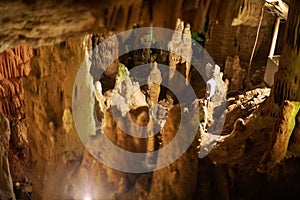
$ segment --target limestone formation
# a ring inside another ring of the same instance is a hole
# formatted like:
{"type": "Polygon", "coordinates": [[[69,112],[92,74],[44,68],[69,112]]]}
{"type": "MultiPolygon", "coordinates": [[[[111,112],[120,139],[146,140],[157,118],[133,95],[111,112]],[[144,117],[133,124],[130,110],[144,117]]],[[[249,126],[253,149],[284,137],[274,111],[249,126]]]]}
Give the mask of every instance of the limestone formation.
{"type": "Polygon", "coordinates": [[[10,138],[10,148],[6,150],[9,154],[8,158],[11,165],[15,167],[16,170],[11,171],[11,175],[14,180],[24,178],[25,174],[23,167],[30,165],[31,159],[31,155],[29,147],[29,142],[27,132],[27,126],[28,128],[26,110],[24,99],[24,77],[28,76],[30,71],[31,71],[30,60],[33,55],[32,47],[24,46],[19,46],[19,47],[5,51],[0,54],[0,100],[1,104],[0,109],[0,113],[6,117],[9,121],[11,133],[10,138]]]}
{"type": "MultiPolygon", "coordinates": [[[[169,165],[159,170],[153,172],[153,176],[151,188],[148,199],[192,199],[192,196],[195,191],[194,183],[196,182],[197,171],[198,159],[196,152],[196,142],[193,142],[190,147],[180,158],[169,165]],[[186,180],[189,180],[187,185],[186,180]],[[187,165],[189,170],[186,169],[187,165]]],[[[162,131],[162,137],[163,143],[161,146],[162,148],[168,145],[177,133],[179,125],[180,117],[179,113],[180,109],[179,105],[177,104],[169,110],[167,119],[166,120],[166,125],[162,131]]],[[[186,131],[190,128],[188,123],[183,123],[183,127],[186,131]]],[[[175,143],[175,149],[180,147],[176,147],[179,143],[175,143]]],[[[166,160],[169,158],[163,158],[161,160],[166,160]]],[[[175,152],[170,152],[171,154],[175,152]]],[[[159,154],[158,156],[163,156],[159,154]]]]}
{"type": "Polygon", "coordinates": [[[154,105],[158,103],[158,100],[160,92],[160,85],[162,81],[162,79],[160,71],[157,66],[157,65],[156,61],[153,65],[153,69],[152,69],[148,78],[147,85],[148,83],[148,91],[147,89],[148,96],[149,96],[147,101],[149,105],[150,106],[154,105]]]}
{"type": "Polygon", "coordinates": [[[149,112],[148,135],[147,148],[147,153],[146,161],[145,163],[150,167],[155,168],[156,160],[158,158],[154,158],[150,153],[156,150],[157,150],[159,145],[162,145],[162,141],[159,138],[162,132],[161,130],[164,128],[166,122],[167,114],[167,109],[159,104],[154,104],[150,107],[149,112]]]}
{"type": "Polygon", "coordinates": [[[24,111],[24,105],[23,82],[22,77],[29,75],[30,69],[30,58],[32,57],[33,53],[31,48],[24,46],[25,47],[20,47],[6,51],[0,54],[0,75],[1,79],[0,88],[0,93],[1,103],[0,112],[6,116],[10,118],[15,118],[19,120],[23,119],[25,114],[24,111]]]}
{"type": "Polygon", "coordinates": [[[110,106],[106,106],[106,99],[102,93],[102,87],[100,82],[98,80],[94,85],[94,93],[97,101],[99,105],[101,111],[104,112],[108,109],[107,108],[111,107],[110,106]]]}
{"type": "Polygon", "coordinates": [[[128,74],[130,74],[126,67],[122,64],[120,64],[119,67],[118,74],[116,78],[116,83],[115,87],[112,92],[112,101],[111,106],[116,106],[118,109],[122,114],[122,116],[125,116],[127,112],[128,113],[130,109],[135,109],[142,106],[147,106],[147,105],[144,94],[140,91],[140,87],[138,82],[132,81],[128,74]]]}
{"type": "Polygon", "coordinates": [[[177,70],[182,73],[182,71],[186,79],[186,83],[188,84],[189,83],[190,75],[191,64],[190,64],[192,56],[192,42],[190,28],[190,24],[186,24],[184,27],[184,22],[179,19],[177,19],[175,30],[171,40],[168,45],[168,48],[170,52],[169,56],[169,60],[170,72],[169,78],[172,79],[174,75],[175,70],[177,70]],[[184,64],[186,65],[181,65],[184,64]]]}
{"type": "MultiPolygon", "coordinates": [[[[0,51],[10,47],[26,43],[36,47],[65,41],[57,45],[24,50],[25,54],[20,53],[23,47],[4,52],[0,60],[0,82],[1,112],[11,119],[13,151],[11,158],[22,161],[29,157],[18,149],[28,142],[33,152],[33,169],[13,164],[15,173],[30,169],[33,184],[32,199],[81,199],[85,198],[102,199],[207,199],[220,193],[223,198],[214,199],[245,199],[247,193],[255,197],[257,189],[263,188],[263,193],[269,195],[268,191],[274,189],[288,188],[288,192],[298,189],[294,176],[296,170],[291,163],[298,163],[299,151],[299,102],[299,70],[299,6],[293,0],[291,19],[287,24],[287,35],[284,40],[285,47],[271,98],[257,109],[267,96],[261,89],[249,94],[245,93],[226,101],[226,88],[222,79],[221,67],[208,65],[202,93],[205,94],[205,81],[207,85],[207,102],[202,105],[200,131],[202,146],[210,146],[204,149],[205,156],[211,149],[210,145],[219,142],[208,158],[199,160],[195,143],[175,162],[160,170],[145,174],[131,174],[120,172],[103,165],[84,149],[72,124],[71,115],[84,108],[84,114],[77,123],[86,125],[93,130],[85,130],[91,146],[95,149],[102,143],[97,140],[100,134],[96,134],[93,111],[98,106],[104,121],[103,132],[114,144],[127,151],[141,153],[150,152],[167,146],[175,136],[181,122],[186,129],[190,122],[182,122],[180,105],[175,105],[171,108],[163,107],[165,99],[159,103],[158,97],[165,98],[164,93],[160,91],[161,75],[155,66],[149,76],[148,91],[141,92],[140,85],[131,79],[128,70],[116,60],[110,59],[118,53],[118,39],[109,32],[131,28],[135,24],[169,27],[179,15],[192,25],[177,21],[176,30],[181,34],[174,34],[169,45],[171,52],[169,57],[170,71],[170,84],[177,86],[181,92],[193,79],[195,88],[200,87],[198,78],[192,77],[194,73],[189,61],[192,55],[190,26],[198,33],[202,32],[206,37],[206,45],[217,63],[222,65],[226,57],[240,55],[241,62],[234,56],[232,63],[225,66],[225,72],[234,69],[230,74],[230,90],[242,90],[243,71],[240,65],[247,61],[255,35],[261,6],[261,0],[253,0],[251,8],[248,1],[214,1],[210,0],[188,1],[143,1],[139,0],[119,1],[104,1],[100,4],[89,1],[66,1],[49,3],[41,0],[17,2],[13,1],[0,3],[0,25],[0,51]],[[116,122],[110,107],[115,106],[124,114],[141,126],[148,126],[150,136],[156,133],[156,128],[163,129],[159,135],[162,139],[161,146],[157,147],[158,137],[151,137],[147,140],[131,137],[118,127],[119,122],[135,131],[126,120],[116,122]],[[230,136],[215,137],[208,127],[224,116],[214,116],[210,114],[225,103],[228,104],[229,121],[224,132],[230,136]],[[73,85],[77,70],[81,64],[85,65],[80,78],[82,84],[73,85]],[[85,44],[80,36],[65,42],[68,37],[87,33],[89,37],[85,44]],[[174,74],[175,70],[185,76],[186,82],[180,83],[174,74]],[[78,104],[71,108],[72,91],[78,104]],[[257,174],[256,168],[260,172],[271,172],[271,176],[257,174]],[[30,75],[29,58],[34,53],[30,75]],[[104,69],[104,65],[110,65],[104,72],[102,77],[97,77],[104,69]],[[108,45],[100,45],[106,39],[110,40],[108,45]],[[282,183],[288,180],[290,184],[286,187],[282,183]],[[93,32],[107,32],[105,33],[89,35],[93,32]],[[24,84],[22,77],[29,75],[24,84]],[[146,102],[144,93],[148,93],[149,97],[146,102]],[[28,118],[28,138],[27,131],[26,117],[28,118]],[[262,108],[274,106],[271,110],[262,108]],[[209,26],[206,34],[205,23],[209,26]],[[88,53],[83,49],[88,45],[88,53]],[[264,171],[263,166],[271,167],[264,171]],[[23,103],[25,95],[26,109],[23,103]],[[277,179],[274,184],[272,178],[277,179]]],[[[262,27],[265,34],[260,36],[256,53],[256,61],[265,59],[273,20],[271,14],[267,14],[262,27]]],[[[134,63],[138,65],[158,61],[149,48],[135,52],[134,63]]],[[[137,41],[147,45],[152,41],[149,34],[137,41]]],[[[118,157],[108,150],[99,154],[118,157]]],[[[258,73],[254,72],[254,83],[258,82],[258,73]]],[[[162,61],[168,65],[165,51],[162,61]]],[[[190,108],[184,108],[184,114],[188,113],[190,108]]],[[[148,163],[155,165],[156,161],[148,163]]],[[[135,66],[128,65],[128,69],[135,66]]]]}
{"type": "MultiPolygon", "coordinates": [[[[260,0],[244,1],[239,1],[231,0],[224,2],[219,2],[219,9],[214,12],[217,16],[217,19],[213,20],[208,20],[210,21],[205,40],[205,48],[213,58],[215,62],[223,68],[226,60],[228,56],[234,57],[235,55],[239,55],[240,61],[242,63],[249,63],[250,58],[257,32],[257,29],[262,11],[262,7],[265,2],[260,0]]],[[[268,56],[272,39],[271,35],[273,32],[274,16],[264,8],[262,25],[260,30],[260,34],[254,56],[254,63],[259,62],[266,59],[268,56]]],[[[212,4],[216,4],[217,2],[213,0],[212,4]]]]}
{"type": "Polygon", "coordinates": [[[63,127],[67,134],[68,133],[69,133],[73,127],[73,117],[70,109],[68,108],[66,108],[63,113],[62,121],[63,123],[63,127]]]}
{"type": "Polygon", "coordinates": [[[151,40],[151,33],[150,31],[145,33],[142,32],[138,33],[142,35],[136,35],[135,37],[134,44],[133,44],[135,49],[137,49],[133,54],[133,62],[134,66],[137,66],[149,63],[151,60],[151,53],[150,46],[152,41],[151,40]],[[143,47],[143,49],[138,49],[141,47],[143,47]]]}
{"type": "Polygon", "coordinates": [[[15,196],[13,191],[13,187],[12,180],[10,172],[10,168],[8,160],[9,143],[10,137],[10,132],[9,123],[7,119],[1,113],[0,118],[0,199],[6,200],[10,200],[11,199],[15,200],[15,196]]]}
{"type": "MultiPolygon", "coordinates": [[[[78,92],[74,93],[73,102],[74,100],[73,107],[73,113],[78,114],[77,121],[75,121],[77,129],[78,129],[79,133],[84,133],[84,132],[88,135],[96,135],[96,128],[94,116],[94,107],[95,105],[93,79],[92,75],[90,74],[91,62],[89,59],[88,50],[86,47],[86,42],[88,42],[88,38],[85,38],[84,42],[85,46],[85,56],[83,61],[77,73],[76,80],[74,84],[75,90],[78,92]]],[[[66,128],[69,130],[71,128],[66,128]]]]}
{"type": "Polygon", "coordinates": [[[119,44],[118,39],[115,34],[111,33],[106,34],[102,33],[104,34],[95,34],[91,36],[88,40],[89,43],[92,43],[91,56],[92,65],[91,66],[91,73],[94,79],[94,82],[100,80],[101,76],[100,78],[101,73],[111,78],[115,78],[117,74],[118,70],[119,60],[118,61],[119,53],[119,44]]]}
{"type": "Polygon", "coordinates": [[[242,68],[240,64],[240,60],[237,54],[233,58],[231,57],[227,57],[225,65],[224,75],[224,79],[225,78],[229,80],[229,86],[228,90],[231,91],[242,90],[244,85],[243,85],[246,73],[245,69],[242,68]]]}
{"type": "Polygon", "coordinates": [[[224,102],[226,97],[226,94],[228,86],[228,82],[224,81],[223,80],[223,74],[220,70],[220,67],[217,65],[216,64],[213,70],[213,74],[212,77],[215,81],[216,82],[216,86],[214,94],[212,97],[212,101],[220,103],[220,102],[224,102]]]}
{"type": "Polygon", "coordinates": [[[186,70],[185,74],[186,80],[186,84],[189,84],[190,82],[190,77],[191,77],[190,73],[191,67],[191,62],[190,64],[192,57],[192,40],[191,35],[190,24],[186,24],[186,27],[184,28],[183,35],[183,45],[182,54],[185,56],[182,58],[182,62],[186,64],[186,70]]]}

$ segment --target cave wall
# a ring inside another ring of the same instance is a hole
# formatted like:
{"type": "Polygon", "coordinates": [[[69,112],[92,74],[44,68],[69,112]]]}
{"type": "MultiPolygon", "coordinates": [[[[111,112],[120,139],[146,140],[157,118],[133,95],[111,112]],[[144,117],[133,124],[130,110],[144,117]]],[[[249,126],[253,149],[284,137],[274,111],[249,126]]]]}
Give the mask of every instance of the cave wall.
{"type": "Polygon", "coordinates": [[[80,161],[84,148],[78,136],[74,126],[71,112],[72,102],[73,83],[74,83],[77,71],[83,61],[84,55],[84,37],[79,36],[68,40],[54,46],[47,46],[38,48],[33,50],[33,57],[31,60],[31,66],[32,70],[30,74],[24,81],[24,91],[27,117],[28,121],[28,138],[32,154],[32,160],[33,164],[28,177],[33,185],[32,199],[45,199],[66,198],[63,194],[68,193],[65,191],[68,181],[68,177],[73,171],[80,161]]]}
{"type": "Polygon", "coordinates": [[[33,55],[32,48],[27,46],[20,46],[15,48],[5,51],[0,54],[0,101],[1,105],[0,110],[1,114],[5,116],[9,121],[10,129],[11,133],[9,143],[10,143],[9,154],[8,158],[11,166],[14,166],[14,170],[11,171],[13,181],[21,180],[27,176],[25,168],[31,166],[31,157],[30,146],[28,142],[27,127],[28,127],[24,94],[24,88],[23,86],[24,78],[29,75],[31,69],[30,60],[33,55]]]}
{"type": "Polygon", "coordinates": [[[15,200],[15,195],[13,189],[13,185],[11,175],[9,162],[8,162],[9,142],[11,133],[10,130],[9,123],[8,119],[1,114],[0,115],[0,198],[3,199],[10,199],[15,200]]]}
{"type": "MultiPolygon", "coordinates": [[[[229,1],[230,3],[225,2],[220,5],[218,17],[213,20],[210,20],[209,28],[206,37],[205,47],[216,63],[224,67],[227,56],[233,57],[238,55],[242,64],[242,67],[247,69],[250,58],[254,45],[262,10],[263,2],[259,0],[254,0],[250,1],[245,1],[243,7],[241,7],[233,1],[229,1]]],[[[257,67],[261,67],[265,65],[267,60],[271,43],[275,18],[265,7],[264,14],[258,41],[254,56],[254,63],[259,63],[257,67]]]]}
{"type": "Polygon", "coordinates": [[[285,100],[296,101],[300,101],[300,92],[299,94],[300,86],[300,79],[299,81],[300,71],[299,67],[300,63],[300,38],[299,34],[300,34],[299,26],[300,14],[299,16],[300,7],[298,3],[294,1],[292,1],[290,6],[290,10],[288,15],[288,19],[285,31],[283,51],[282,52],[278,71],[275,76],[275,83],[272,89],[272,94],[273,102],[280,106],[284,103],[285,100]]]}

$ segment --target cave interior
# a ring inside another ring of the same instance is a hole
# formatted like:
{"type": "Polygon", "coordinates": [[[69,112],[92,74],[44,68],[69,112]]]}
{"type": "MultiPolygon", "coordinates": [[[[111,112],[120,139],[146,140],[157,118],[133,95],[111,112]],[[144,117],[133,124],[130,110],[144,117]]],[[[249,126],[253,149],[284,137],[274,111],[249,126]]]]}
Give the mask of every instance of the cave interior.
{"type": "Polygon", "coordinates": [[[99,200],[104,199],[126,200],[131,199],[185,199],[300,199],[300,70],[300,2],[296,0],[128,0],[74,1],[13,0],[0,2],[0,200],[63,199],[99,200]]]}

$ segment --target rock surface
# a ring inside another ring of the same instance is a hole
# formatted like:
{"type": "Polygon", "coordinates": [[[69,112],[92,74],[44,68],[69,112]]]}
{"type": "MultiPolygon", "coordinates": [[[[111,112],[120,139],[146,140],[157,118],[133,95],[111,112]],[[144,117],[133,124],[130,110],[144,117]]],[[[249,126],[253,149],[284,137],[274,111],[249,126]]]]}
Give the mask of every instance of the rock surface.
{"type": "Polygon", "coordinates": [[[0,118],[0,199],[7,200],[11,200],[9,199],[15,200],[15,195],[13,189],[13,185],[11,176],[10,171],[10,166],[8,160],[9,143],[10,137],[10,132],[9,123],[7,119],[1,113],[0,118]]]}

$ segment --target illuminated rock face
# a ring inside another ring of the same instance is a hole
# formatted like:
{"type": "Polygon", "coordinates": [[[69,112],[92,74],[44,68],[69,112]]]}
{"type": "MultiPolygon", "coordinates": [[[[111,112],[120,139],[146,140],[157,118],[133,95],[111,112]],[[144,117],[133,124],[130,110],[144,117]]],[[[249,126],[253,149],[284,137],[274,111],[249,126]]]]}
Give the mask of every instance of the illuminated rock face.
{"type": "Polygon", "coordinates": [[[32,154],[33,165],[27,168],[32,176],[29,180],[32,184],[32,199],[43,199],[59,197],[67,200],[70,196],[65,196],[65,187],[58,187],[62,184],[68,187],[68,173],[72,170],[66,166],[72,165],[83,155],[83,147],[75,128],[71,113],[73,113],[72,106],[72,93],[77,71],[83,62],[86,55],[84,43],[85,37],[75,37],[64,42],[54,46],[41,47],[33,50],[34,55],[31,61],[31,66],[32,70],[29,75],[24,81],[24,97],[26,105],[26,112],[28,120],[28,138],[32,154]],[[60,185],[56,182],[57,177],[62,177],[59,179],[60,185]],[[43,187],[44,183],[47,187],[43,187]]]}

